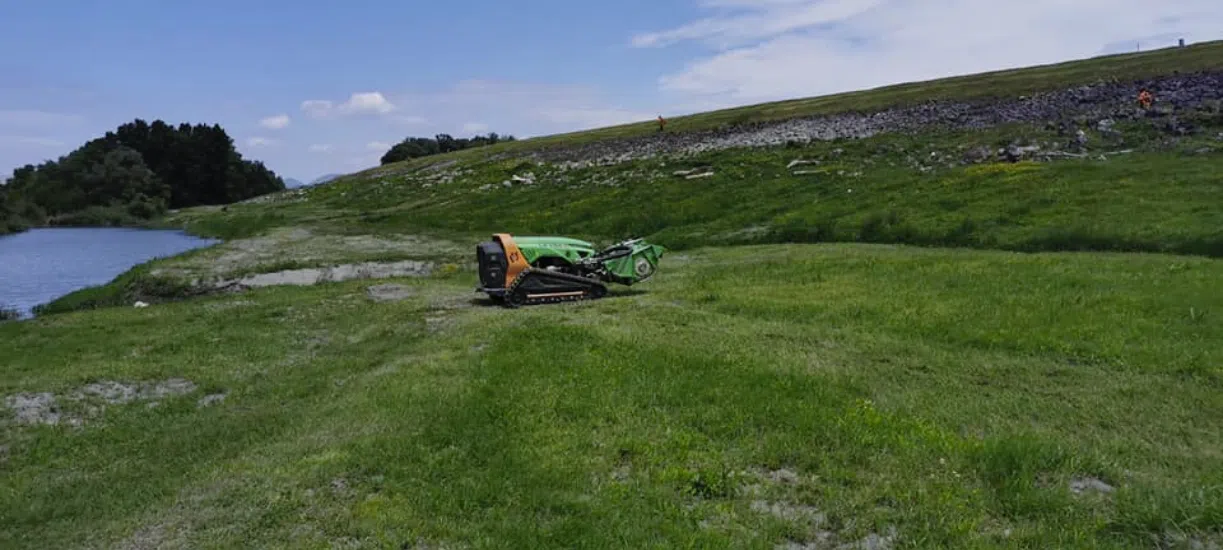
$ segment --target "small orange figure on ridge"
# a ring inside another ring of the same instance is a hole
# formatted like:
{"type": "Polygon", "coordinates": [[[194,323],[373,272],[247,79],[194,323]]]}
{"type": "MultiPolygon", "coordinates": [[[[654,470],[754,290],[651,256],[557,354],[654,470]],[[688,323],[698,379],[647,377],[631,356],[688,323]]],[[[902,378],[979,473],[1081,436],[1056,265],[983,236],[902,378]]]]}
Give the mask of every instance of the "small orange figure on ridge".
{"type": "Polygon", "coordinates": [[[1140,92],[1138,96],[1138,101],[1140,105],[1143,109],[1148,109],[1152,106],[1154,98],[1152,94],[1148,90],[1144,88],[1140,92]]]}

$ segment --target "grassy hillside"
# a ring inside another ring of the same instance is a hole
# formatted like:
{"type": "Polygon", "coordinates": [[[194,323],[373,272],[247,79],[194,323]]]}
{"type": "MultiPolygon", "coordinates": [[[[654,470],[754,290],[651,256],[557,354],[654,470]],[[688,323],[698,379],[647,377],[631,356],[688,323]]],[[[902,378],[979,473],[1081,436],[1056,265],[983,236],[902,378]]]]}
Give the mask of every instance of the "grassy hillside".
{"type": "MultiPolygon", "coordinates": [[[[619,127],[401,163],[240,204],[181,210],[158,223],[228,240],[215,247],[142,265],[108,285],[67,295],[34,320],[0,325],[0,546],[7,548],[760,548],[1211,548],[1223,543],[1223,292],[1223,105],[1209,102],[1121,119],[1018,124],[971,131],[936,130],[798,145],[651,156],[609,165],[547,163],[492,153],[654,132],[648,125],[619,127]],[[670,248],[655,279],[596,302],[505,310],[478,299],[470,263],[474,242],[496,231],[577,236],[604,242],[641,235],[670,248]],[[216,292],[206,285],[256,275],[356,262],[432,262],[416,276],[216,292]]],[[[668,129],[692,131],[738,122],[946,98],[1020,94],[1093,80],[1223,67],[1222,43],[711,113],[675,122],[668,129]]]]}
{"type": "MultiPolygon", "coordinates": [[[[935,101],[967,101],[1008,98],[1104,80],[1149,78],[1173,73],[1223,69],[1223,41],[1211,41],[1178,48],[1169,48],[1144,52],[1111,55],[1034,67],[1029,67],[900,84],[838,94],[757,104],[683,116],[672,116],[662,113],[668,120],[667,131],[674,133],[705,131],[731,126],[856,111],[870,111],[935,101]]],[[[462,159],[502,153],[511,154],[552,147],[566,147],[589,142],[649,136],[657,132],[656,120],[640,122],[585,131],[545,136],[496,145],[478,150],[462,151],[447,157],[462,159]]],[[[434,162],[434,158],[420,159],[416,164],[434,162]]]]}
{"type": "Polygon", "coordinates": [[[1209,114],[1196,136],[1171,138],[1144,121],[1118,125],[1115,137],[1093,130],[1081,157],[1011,163],[994,159],[996,149],[1012,143],[1037,144],[1046,152],[1068,152],[1071,139],[1044,128],[1017,126],[984,131],[895,136],[785,148],[718,151],[680,160],[663,158],[569,170],[556,165],[528,163],[516,160],[468,162],[439,171],[420,169],[387,175],[360,175],[287,196],[278,202],[232,206],[225,212],[190,212],[170,220],[201,234],[226,237],[250,236],[271,227],[306,226],[344,233],[445,232],[479,239],[494,231],[572,235],[603,241],[642,235],[676,250],[700,245],[847,241],[1039,251],[1090,250],[1171,252],[1223,256],[1223,209],[1223,191],[1217,176],[1223,168],[1223,115],[1209,114]],[[533,175],[536,184],[513,183],[512,176],[533,175]],[[980,150],[987,158],[965,162],[980,150]]]}

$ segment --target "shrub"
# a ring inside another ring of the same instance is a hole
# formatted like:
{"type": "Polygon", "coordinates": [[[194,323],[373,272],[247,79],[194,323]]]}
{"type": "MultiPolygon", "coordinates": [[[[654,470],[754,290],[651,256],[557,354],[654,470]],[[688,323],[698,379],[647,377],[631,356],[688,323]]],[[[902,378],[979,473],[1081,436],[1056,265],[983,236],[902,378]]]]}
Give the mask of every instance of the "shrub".
{"type": "Polygon", "coordinates": [[[21,318],[21,312],[15,309],[0,305],[0,322],[13,321],[21,318]]]}
{"type": "Polygon", "coordinates": [[[61,297],[49,303],[36,306],[32,311],[37,315],[41,315],[102,308],[127,306],[137,301],[152,303],[178,300],[207,293],[204,289],[194,287],[182,280],[152,275],[147,265],[141,265],[118,277],[113,281],[105,285],[84,288],[61,297]]]}

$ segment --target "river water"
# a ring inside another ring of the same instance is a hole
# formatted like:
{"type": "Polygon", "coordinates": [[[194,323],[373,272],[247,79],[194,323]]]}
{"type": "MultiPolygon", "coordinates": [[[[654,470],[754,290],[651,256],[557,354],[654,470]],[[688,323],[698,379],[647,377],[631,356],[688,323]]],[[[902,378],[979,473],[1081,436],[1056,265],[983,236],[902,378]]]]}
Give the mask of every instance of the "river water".
{"type": "Polygon", "coordinates": [[[12,235],[0,236],[0,307],[16,309],[28,317],[34,306],[45,303],[82,288],[105,284],[132,267],[158,257],[172,256],[193,249],[210,245],[218,241],[199,238],[177,231],[116,228],[42,228],[12,235]]]}

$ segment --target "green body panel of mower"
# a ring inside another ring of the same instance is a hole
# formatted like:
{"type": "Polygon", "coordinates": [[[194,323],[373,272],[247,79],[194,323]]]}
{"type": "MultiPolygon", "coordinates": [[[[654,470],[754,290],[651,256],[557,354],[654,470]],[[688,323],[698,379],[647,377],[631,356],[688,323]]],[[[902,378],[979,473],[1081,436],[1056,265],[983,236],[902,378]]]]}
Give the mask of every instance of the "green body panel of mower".
{"type": "Polygon", "coordinates": [[[613,277],[612,281],[628,285],[648,279],[655,271],[659,261],[665,252],[663,247],[647,243],[639,239],[627,241],[617,244],[601,254],[594,244],[582,240],[564,237],[538,236],[514,236],[514,241],[529,264],[540,267],[555,266],[575,266],[589,260],[594,260],[613,277]],[[552,261],[548,260],[563,260],[563,263],[552,261]]]}
{"type": "Polygon", "coordinates": [[[514,236],[514,241],[523,254],[525,260],[532,265],[542,258],[558,258],[563,259],[569,263],[575,264],[586,258],[593,256],[597,253],[597,249],[592,243],[576,239],[561,237],[533,236],[514,236]]]}

